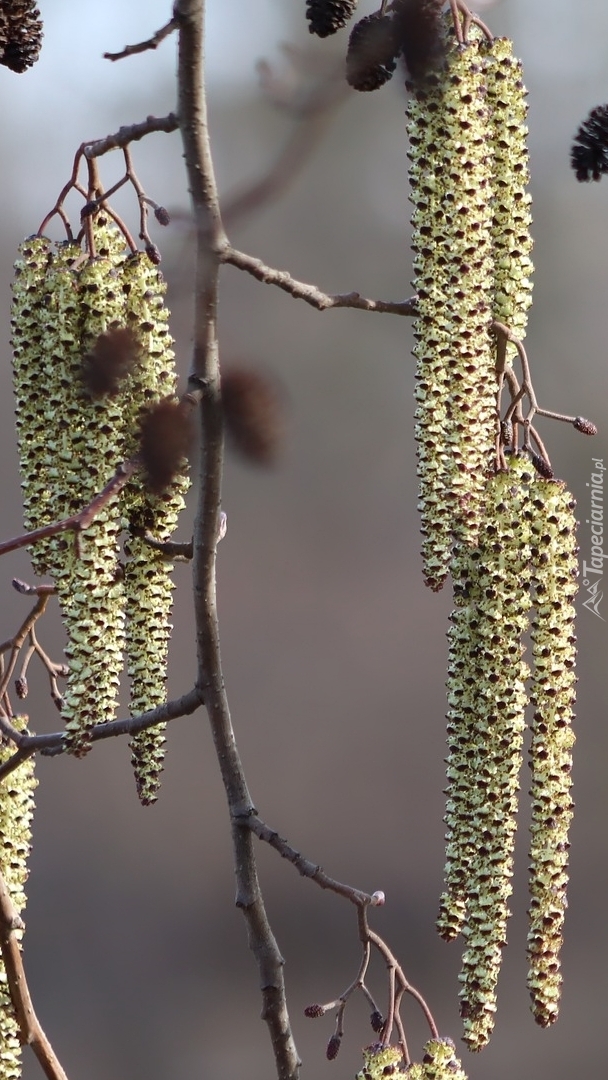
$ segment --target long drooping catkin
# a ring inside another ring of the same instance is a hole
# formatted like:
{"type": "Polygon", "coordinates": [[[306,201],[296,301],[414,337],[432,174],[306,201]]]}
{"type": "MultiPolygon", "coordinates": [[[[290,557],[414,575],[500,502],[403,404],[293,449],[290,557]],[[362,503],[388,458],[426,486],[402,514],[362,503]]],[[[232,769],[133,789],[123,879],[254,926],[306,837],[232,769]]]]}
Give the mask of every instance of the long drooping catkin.
{"type": "MultiPolygon", "coordinates": [[[[0,784],[0,867],[13,904],[18,914],[23,911],[26,903],[25,886],[28,875],[27,862],[31,845],[31,825],[34,808],[34,793],[37,783],[34,773],[35,757],[29,757],[0,784]]],[[[0,1080],[18,1080],[21,1075],[21,1042],[19,1036],[19,1027],[10,995],[5,969],[0,959],[0,1080]]],[[[0,737],[0,764],[4,763],[14,752],[14,746],[0,737]]],[[[25,717],[12,717],[12,723],[21,731],[25,725],[25,717]]]]}
{"type": "Polygon", "coordinates": [[[448,673],[448,781],[446,815],[446,892],[442,895],[438,929],[447,940],[462,932],[466,941],[461,978],[461,1011],[465,1021],[465,1039],[472,1049],[480,1049],[488,1040],[493,1024],[496,986],[509,913],[507,903],[510,891],[526,695],[524,684],[527,674],[520,637],[526,628],[529,602],[528,484],[531,478],[528,462],[515,460],[509,472],[498,473],[487,482],[485,518],[477,546],[459,545],[452,564],[456,601],[452,619],[448,673]]]}
{"type": "Polygon", "coordinates": [[[521,62],[514,57],[511,40],[496,37],[490,44],[484,41],[479,45],[483,56],[491,123],[492,185],[493,195],[491,232],[494,262],[494,270],[492,310],[494,318],[507,325],[520,340],[525,337],[529,309],[532,300],[531,221],[531,197],[527,190],[529,180],[526,118],[527,114],[526,89],[523,83],[521,62]]]}
{"type": "MultiPolygon", "coordinates": [[[[133,716],[159,705],[166,699],[166,678],[173,588],[171,563],[146,543],[141,534],[147,531],[157,540],[166,541],[175,529],[188,485],[185,475],[176,477],[166,492],[155,496],[148,491],[141,476],[136,476],[124,491],[122,500],[124,523],[130,534],[125,546],[127,558],[124,573],[127,624],[126,635],[127,668],[131,683],[130,709],[133,716]]],[[[175,393],[176,380],[173,345],[168,325],[168,312],[164,304],[165,284],[160,273],[144,255],[134,255],[126,262],[122,278],[127,304],[127,322],[136,335],[140,346],[140,361],[126,382],[124,415],[126,446],[136,448],[139,427],[144,410],[175,393]]],[[[156,801],[164,755],[164,724],[133,736],[131,742],[132,758],[138,793],[144,805],[156,801]]]]}
{"type": "Polygon", "coordinates": [[[495,378],[490,330],[493,265],[491,238],[491,160],[488,155],[490,120],[485,98],[485,78],[478,41],[460,49],[454,40],[447,49],[445,70],[415,85],[408,109],[413,214],[414,284],[418,297],[418,312],[414,328],[416,360],[416,430],[425,580],[434,589],[440,589],[447,576],[454,538],[474,542],[479,525],[484,485],[491,465],[495,426],[495,378]]]}
{"type": "Polygon", "coordinates": [[[528,982],[535,1019],[544,1027],[557,1020],[561,990],[560,958],[568,876],[569,827],[573,810],[570,777],[574,736],[571,725],[575,698],[576,639],[574,631],[577,564],[575,502],[563,483],[542,480],[536,483],[534,494],[535,516],[532,523],[532,567],[535,609],[531,632],[534,661],[531,689],[533,712],[530,756],[532,809],[530,859],[530,895],[528,949],[529,970],[528,982]]]}

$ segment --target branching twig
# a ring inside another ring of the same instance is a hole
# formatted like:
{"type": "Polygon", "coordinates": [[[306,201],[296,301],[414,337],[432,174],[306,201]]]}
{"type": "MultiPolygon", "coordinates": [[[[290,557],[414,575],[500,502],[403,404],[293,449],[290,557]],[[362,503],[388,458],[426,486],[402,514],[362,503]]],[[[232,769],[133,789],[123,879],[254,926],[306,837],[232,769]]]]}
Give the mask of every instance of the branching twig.
{"type": "Polygon", "coordinates": [[[34,544],[40,540],[57,535],[65,531],[74,531],[77,535],[83,532],[113,497],[117,495],[140,466],[140,462],[136,457],[121,464],[112,478],[100,493],[78,513],[60,521],[30,531],[10,540],[0,543],[0,555],[34,544]]]}
{"type": "Polygon", "coordinates": [[[177,26],[177,21],[173,18],[148,39],[142,42],[132,45],[126,46],[122,51],[115,53],[107,52],[103,54],[103,58],[114,61],[150,50],[155,50],[163,40],[176,30],[177,26]]]}
{"type": "Polygon", "coordinates": [[[175,113],[171,113],[166,116],[158,118],[150,115],[145,121],[122,127],[115,133],[100,139],[83,144],[82,151],[88,159],[98,157],[117,148],[125,148],[131,143],[139,140],[151,133],[158,132],[172,133],[179,128],[179,118],[175,113]]]}
{"type": "Polygon", "coordinates": [[[20,1031],[21,1041],[30,1045],[46,1077],[50,1080],[67,1080],[67,1077],[48,1040],[39,1022],[34,1010],[24,970],[18,934],[24,925],[13,904],[3,876],[0,872],[0,942],[3,961],[11,997],[20,1031]]]}
{"type": "Polygon", "coordinates": [[[262,261],[226,245],[221,254],[222,262],[227,263],[250,274],[262,283],[274,285],[298,299],[303,300],[320,311],[336,308],[354,308],[368,311],[408,316],[416,315],[416,297],[403,301],[394,302],[368,299],[355,292],[344,294],[326,294],[313,285],[296,280],[286,271],[277,270],[266,265],[262,261]]]}

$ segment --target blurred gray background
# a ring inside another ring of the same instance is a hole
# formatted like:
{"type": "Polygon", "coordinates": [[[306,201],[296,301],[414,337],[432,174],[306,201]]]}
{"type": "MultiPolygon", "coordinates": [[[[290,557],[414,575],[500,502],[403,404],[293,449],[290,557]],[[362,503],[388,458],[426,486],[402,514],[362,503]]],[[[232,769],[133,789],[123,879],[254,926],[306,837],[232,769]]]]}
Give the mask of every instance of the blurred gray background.
{"type": "MultiPolygon", "coordinates": [[[[388,903],[372,919],[432,1007],[442,1033],[460,1039],[457,999],[459,946],[441,943],[433,927],[442,878],[445,637],[451,597],[425,591],[420,573],[413,425],[411,334],[409,320],[354,311],[318,312],[227,267],[222,279],[221,336],[223,360],[261,366],[280,377],[288,403],[287,443],[279,468],[266,474],[229,459],[223,500],[229,526],[219,556],[219,597],[225,672],[236,732],[254,798],[263,817],[333,875],[366,890],[384,889],[388,903]]],[[[225,803],[203,713],[172,724],[162,797],[152,810],[139,808],[124,742],[99,745],[85,761],[41,760],[27,918],[26,962],[37,1010],[72,1080],[188,1080],[195,1076],[270,1080],[273,1065],[242,918],[233,906],[234,886],[225,803]]],[[[608,8],[602,0],[505,0],[483,8],[493,31],[514,37],[528,85],[536,275],[528,342],[538,396],[545,407],[592,417],[601,430],[593,442],[563,425],[540,421],[555,467],[579,500],[582,555],[590,553],[585,523],[592,454],[608,460],[607,328],[608,324],[608,182],[578,186],[567,162],[572,135],[591,107],[608,100],[608,8]]],[[[12,409],[8,312],[13,260],[19,240],[36,229],[68,176],[78,144],[174,106],[174,43],[111,66],[100,54],[146,37],[170,17],[169,1],[40,0],[47,30],[40,62],[22,77],[0,68],[2,381],[2,535],[20,531],[19,484],[12,409]]],[[[525,988],[526,810],[523,806],[513,907],[494,1038],[479,1058],[461,1050],[472,1080],[543,1079],[602,1074],[607,981],[606,623],[581,607],[578,710],[570,900],[563,960],[565,980],[561,1018],[552,1031],[534,1025],[525,988]]],[[[347,96],[325,137],[284,197],[232,231],[234,244],[325,289],[399,300],[412,292],[403,80],[397,76],[382,92],[347,96]]],[[[280,42],[288,41],[323,58],[344,52],[346,31],[326,43],[309,39],[302,0],[209,0],[210,113],[218,178],[224,193],[255,179],[278,154],[294,123],[260,95],[254,69],[260,56],[281,67],[280,42]]],[[[332,1020],[305,1020],[304,1005],[337,996],[355,976],[359,958],[354,909],[302,879],[272,852],[260,849],[260,870],[270,915],[282,949],[296,1040],[305,1062],[303,1077],[350,1077],[361,1066],[360,1047],[372,1039],[363,1002],[348,1008],[346,1040],[337,1063],[323,1057],[332,1020]]],[[[163,252],[182,379],[189,362],[192,249],[186,224],[153,233],[163,252]]],[[[140,178],[153,199],[187,210],[179,136],[154,135],[133,149],[140,178]]],[[[170,693],[188,689],[195,671],[188,569],[178,567],[170,693]]],[[[28,604],[10,588],[12,576],[32,577],[24,552],[4,557],[1,636],[12,635],[28,604]]],[[[39,732],[59,726],[41,671],[31,672],[30,725],[39,732]]],[[[42,642],[59,659],[64,638],[54,611],[39,629],[42,642]]],[[[426,1033],[413,1005],[404,1008],[411,1044],[417,1051],[426,1033]]],[[[118,154],[100,163],[107,187],[120,172],[118,154]]],[[[116,201],[136,230],[135,201],[116,201]]],[[[371,981],[380,995],[384,985],[380,965],[371,981]]],[[[41,1075],[26,1052],[26,1078],[41,1075]]]]}

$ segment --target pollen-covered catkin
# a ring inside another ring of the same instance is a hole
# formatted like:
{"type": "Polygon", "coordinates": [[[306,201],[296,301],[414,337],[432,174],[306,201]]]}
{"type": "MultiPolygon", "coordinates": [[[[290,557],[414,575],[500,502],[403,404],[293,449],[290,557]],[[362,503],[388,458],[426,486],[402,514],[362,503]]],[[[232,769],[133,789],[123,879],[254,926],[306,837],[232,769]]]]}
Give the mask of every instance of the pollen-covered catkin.
{"type": "Polygon", "coordinates": [[[422,1062],[413,1064],[406,1073],[408,1080],[468,1080],[460,1061],[456,1055],[454,1042],[448,1038],[442,1039],[431,1039],[424,1045],[424,1054],[422,1062]]]}
{"type": "Polygon", "coordinates": [[[403,1069],[403,1057],[401,1049],[396,1046],[384,1046],[380,1043],[375,1043],[363,1049],[364,1066],[356,1075],[355,1080],[384,1080],[388,1076],[401,1077],[410,1076],[410,1072],[403,1069]]]}
{"type": "Polygon", "coordinates": [[[533,712],[530,754],[532,807],[530,859],[530,900],[527,950],[529,964],[528,983],[535,1020],[545,1027],[557,1020],[561,990],[560,953],[567,897],[569,828],[573,812],[571,793],[571,770],[574,735],[571,725],[575,698],[576,637],[574,633],[577,562],[575,503],[564,484],[556,481],[539,480],[534,486],[534,518],[532,524],[532,562],[534,615],[531,632],[532,651],[534,659],[531,688],[533,712]]]}
{"type": "MultiPolygon", "coordinates": [[[[127,668],[131,683],[130,712],[135,716],[166,701],[166,681],[173,585],[171,574],[173,565],[143,540],[142,532],[149,532],[156,540],[167,541],[175,529],[189,483],[185,475],[177,475],[166,492],[155,496],[147,490],[142,476],[137,474],[125,489],[121,500],[124,524],[131,534],[125,544],[124,586],[126,605],[126,644],[127,668]]],[[[127,322],[137,336],[140,346],[140,362],[126,380],[124,413],[126,445],[129,455],[137,449],[140,420],[145,409],[174,393],[176,383],[173,344],[168,325],[168,311],[164,303],[166,285],[158,269],[144,256],[137,254],[127,259],[122,276],[127,308],[127,322]]],[[[134,735],[131,741],[132,759],[138,794],[143,804],[148,805],[156,801],[165,751],[164,724],[134,735]]]]}
{"type": "MultiPolygon", "coordinates": [[[[79,534],[77,546],[71,534],[62,534],[53,541],[57,557],[54,576],[68,640],[66,654],[69,670],[62,711],[66,724],[66,744],[69,752],[81,757],[90,747],[90,731],[95,725],[112,719],[116,710],[124,640],[124,601],[119,562],[120,513],[116,497],[107,503],[89,527],[79,534]]],[[[57,369],[62,405],[72,424],[65,432],[65,460],[62,464],[61,487],[71,502],[69,513],[86,505],[110,481],[123,457],[122,405],[115,397],[92,398],[83,383],[83,358],[101,334],[124,323],[125,305],[116,266],[124,249],[124,239],[115,227],[100,218],[93,224],[97,256],[84,262],[77,274],[79,328],[79,352],[65,352],[63,369],[57,369]]]]}
{"type": "Polygon", "coordinates": [[[461,49],[453,38],[446,49],[446,68],[415,85],[408,107],[408,123],[414,259],[414,284],[418,297],[418,311],[414,326],[416,360],[416,431],[423,541],[423,566],[426,582],[437,591],[447,576],[454,538],[474,542],[479,525],[484,485],[491,466],[495,432],[495,376],[490,332],[493,265],[491,238],[492,211],[491,164],[488,153],[490,119],[485,97],[485,78],[478,40],[461,49]]]}
{"type": "MultiPolygon", "coordinates": [[[[22,912],[26,904],[25,887],[28,875],[27,862],[31,845],[31,824],[34,807],[34,791],[37,783],[34,773],[34,757],[30,757],[0,783],[0,867],[13,904],[18,914],[22,912]]],[[[17,1080],[21,1075],[21,1046],[18,1024],[11,998],[4,966],[0,960],[0,1080],[17,1080]]],[[[4,763],[15,750],[3,737],[0,741],[0,764],[4,763]]],[[[13,717],[13,723],[19,730],[23,729],[25,722],[23,717],[13,717]]]]}
{"type": "Polygon", "coordinates": [[[526,695],[524,683],[528,673],[520,637],[526,629],[529,598],[528,484],[531,479],[529,462],[514,459],[508,472],[498,472],[487,484],[484,522],[477,547],[458,546],[452,566],[457,604],[452,617],[448,679],[448,781],[446,815],[446,891],[442,896],[438,929],[448,940],[462,931],[465,942],[460,994],[465,1040],[472,1050],[480,1049],[488,1040],[494,1021],[496,988],[509,913],[507,902],[510,895],[526,695]]]}
{"type": "MultiPolygon", "coordinates": [[[[495,38],[491,43],[483,42],[480,47],[483,56],[487,83],[487,100],[491,118],[491,151],[493,166],[493,189],[492,242],[494,254],[494,283],[493,314],[496,319],[507,325],[521,341],[525,336],[529,308],[532,300],[531,221],[531,197],[527,190],[529,180],[526,118],[527,114],[526,89],[523,83],[521,62],[513,55],[512,41],[505,38],[495,38]]],[[[512,353],[515,348],[511,345],[507,347],[512,353]]]]}

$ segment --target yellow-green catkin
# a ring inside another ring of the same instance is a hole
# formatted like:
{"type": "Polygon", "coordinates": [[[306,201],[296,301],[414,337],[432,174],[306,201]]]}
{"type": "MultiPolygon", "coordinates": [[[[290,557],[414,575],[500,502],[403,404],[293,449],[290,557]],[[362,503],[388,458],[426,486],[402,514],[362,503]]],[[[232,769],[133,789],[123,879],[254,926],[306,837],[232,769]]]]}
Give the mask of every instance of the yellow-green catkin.
{"type": "Polygon", "coordinates": [[[540,480],[535,485],[532,530],[532,561],[534,614],[531,632],[532,651],[534,659],[531,688],[533,712],[530,754],[532,807],[530,859],[530,901],[527,949],[529,965],[528,983],[535,1020],[545,1028],[557,1019],[561,992],[560,951],[567,898],[569,831],[574,806],[571,795],[571,770],[574,735],[571,725],[575,700],[576,640],[574,630],[578,565],[577,560],[575,502],[563,482],[540,480]]]}
{"type": "Polygon", "coordinates": [[[363,1067],[356,1075],[355,1080],[383,1080],[383,1078],[392,1076],[397,1077],[410,1076],[410,1072],[405,1070],[403,1066],[403,1057],[401,1049],[395,1046],[384,1046],[380,1043],[375,1043],[363,1049],[363,1056],[364,1062],[363,1067]]]}
{"type": "MultiPolygon", "coordinates": [[[[0,867],[13,903],[18,914],[22,912],[26,904],[25,887],[28,875],[28,860],[31,844],[31,824],[34,807],[34,791],[37,783],[34,773],[34,756],[24,762],[0,783],[0,867]]],[[[21,1075],[21,1046],[17,1021],[9,990],[5,968],[0,960],[0,1077],[4,1080],[17,1080],[21,1075]]],[[[1,737],[0,742],[0,764],[4,763],[14,751],[14,747],[1,737]]],[[[13,722],[20,731],[24,726],[24,718],[14,717],[13,722]]]]}
{"type": "MultiPolygon", "coordinates": [[[[90,747],[90,732],[94,726],[112,719],[116,711],[124,642],[124,599],[119,560],[120,511],[116,497],[107,503],[88,528],[79,534],[77,546],[71,533],[60,535],[54,542],[57,555],[55,581],[68,639],[66,650],[69,671],[62,711],[66,724],[67,750],[81,757],[90,747]]],[[[79,322],[79,350],[74,353],[67,351],[61,382],[62,407],[72,423],[65,433],[65,460],[62,464],[62,486],[72,506],[83,507],[109,483],[123,457],[121,400],[110,395],[93,399],[84,387],[82,376],[83,358],[103,332],[125,324],[125,303],[116,266],[124,241],[118,230],[101,219],[94,223],[97,257],[83,261],[76,278],[79,322]]]]}
{"type": "Polygon", "coordinates": [[[488,482],[484,521],[476,548],[460,545],[452,564],[457,604],[452,616],[448,673],[448,737],[446,827],[446,892],[442,895],[438,929],[449,940],[461,931],[465,942],[460,993],[465,1040],[472,1050],[482,1049],[491,1034],[496,1006],[496,989],[509,912],[507,904],[512,888],[513,852],[527,695],[524,684],[529,671],[523,659],[522,636],[526,628],[530,601],[529,578],[529,525],[528,484],[532,478],[529,462],[514,458],[508,471],[498,473],[488,482]]]}
{"type": "MultiPolygon", "coordinates": [[[[127,668],[130,679],[130,712],[135,716],[166,701],[167,660],[171,627],[170,619],[173,589],[172,564],[146,542],[139,533],[146,530],[158,541],[168,541],[176,526],[189,482],[185,475],[176,477],[167,492],[154,496],[147,490],[141,475],[136,475],[124,491],[122,501],[124,524],[130,534],[125,544],[126,561],[124,575],[126,607],[126,642],[127,668]]],[[[166,285],[160,273],[145,256],[138,254],[130,258],[125,265],[122,278],[127,300],[127,324],[132,327],[140,346],[140,360],[125,385],[125,441],[136,449],[138,429],[142,413],[146,408],[175,393],[176,381],[173,344],[168,325],[168,311],[164,303],[166,285]]],[[[138,794],[144,805],[152,804],[157,798],[165,751],[164,724],[134,735],[131,741],[132,759],[138,794]]]]}
{"type": "Polygon", "coordinates": [[[450,1038],[438,1039],[429,1039],[424,1048],[424,1054],[422,1062],[413,1064],[405,1074],[409,1080],[467,1080],[466,1074],[459,1059],[456,1055],[454,1042],[450,1038]]]}
{"type": "MultiPolygon", "coordinates": [[[[30,531],[43,523],[49,498],[48,463],[43,463],[49,433],[45,405],[49,390],[49,372],[45,362],[46,355],[43,341],[47,328],[47,295],[45,285],[46,270],[50,256],[50,242],[44,237],[30,237],[20,244],[12,289],[11,325],[13,353],[13,382],[25,528],[30,531]]],[[[48,571],[42,550],[37,546],[31,552],[35,573],[42,574],[48,571]]]]}
{"type": "MultiPolygon", "coordinates": [[[[505,38],[495,38],[490,44],[484,40],[480,47],[483,55],[487,84],[487,99],[491,117],[491,150],[493,165],[493,191],[492,240],[494,255],[494,285],[493,312],[494,318],[507,325],[521,341],[525,336],[529,309],[532,300],[531,221],[531,197],[527,190],[529,179],[526,117],[527,113],[526,90],[523,81],[521,62],[513,55],[512,41],[505,38]]],[[[509,345],[508,350],[514,354],[514,346],[509,345]]]]}
{"type": "Polygon", "coordinates": [[[414,259],[414,285],[419,300],[414,326],[416,371],[416,431],[423,542],[423,569],[426,582],[437,591],[447,576],[454,538],[474,543],[480,521],[483,489],[491,466],[495,435],[495,373],[490,329],[493,286],[491,155],[488,151],[491,131],[483,62],[478,41],[461,48],[453,36],[448,44],[445,69],[430,75],[414,88],[408,107],[408,123],[414,259]]]}

